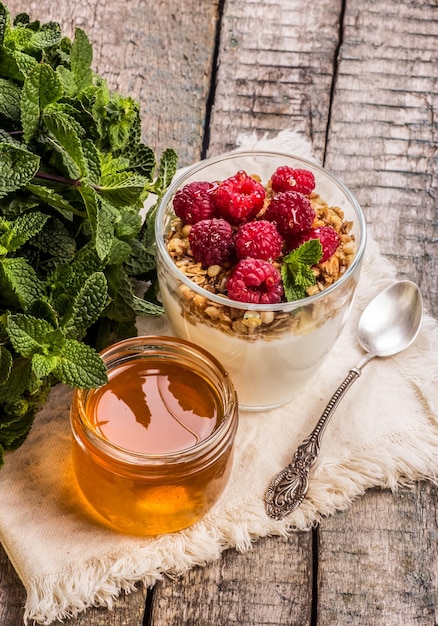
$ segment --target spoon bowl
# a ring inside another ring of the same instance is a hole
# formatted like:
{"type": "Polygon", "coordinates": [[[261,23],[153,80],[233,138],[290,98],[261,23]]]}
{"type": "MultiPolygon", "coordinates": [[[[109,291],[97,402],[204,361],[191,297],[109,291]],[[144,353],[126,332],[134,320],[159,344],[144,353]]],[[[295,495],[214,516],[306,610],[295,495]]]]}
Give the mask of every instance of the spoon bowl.
{"type": "Polygon", "coordinates": [[[372,356],[386,357],[397,353],[407,348],[414,341],[418,334],[421,325],[423,310],[422,296],[417,285],[410,281],[406,280],[393,283],[370,302],[362,314],[358,326],[358,338],[361,345],[372,356]]]}
{"type": "Polygon", "coordinates": [[[307,492],[309,472],[317,457],[320,448],[322,436],[330,418],[341,400],[354,381],[360,376],[362,368],[374,357],[386,357],[401,352],[410,346],[417,336],[421,326],[423,314],[423,302],[418,286],[413,282],[405,280],[393,283],[371,301],[361,315],[358,326],[358,338],[361,345],[367,352],[358,365],[353,367],[333,395],[312,432],[297,449],[291,462],[273,478],[265,496],[266,513],[273,519],[280,520],[301,504],[307,492]]]}

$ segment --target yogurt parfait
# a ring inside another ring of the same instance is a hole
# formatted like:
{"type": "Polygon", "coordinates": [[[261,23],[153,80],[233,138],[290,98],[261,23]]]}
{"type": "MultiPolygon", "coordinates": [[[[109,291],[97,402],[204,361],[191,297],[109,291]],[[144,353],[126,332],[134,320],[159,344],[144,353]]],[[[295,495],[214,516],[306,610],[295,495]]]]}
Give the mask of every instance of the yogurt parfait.
{"type": "Polygon", "coordinates": [[[308,161],[288,155],[269,152],[240,152],[198,163],[172,184],[159,207],[156,220],[157,266],[160,294],[167,317],[175,334],[204,348],[216,357],[228,371],[236,388],[240,407],[249,410],[261,410],[275,407],[289,401],[313,376],[334,344],[346,321],[353,299],[365,246],[366,234],[364,217],[358,203],[342,182],[322,168],[308,161]]]}

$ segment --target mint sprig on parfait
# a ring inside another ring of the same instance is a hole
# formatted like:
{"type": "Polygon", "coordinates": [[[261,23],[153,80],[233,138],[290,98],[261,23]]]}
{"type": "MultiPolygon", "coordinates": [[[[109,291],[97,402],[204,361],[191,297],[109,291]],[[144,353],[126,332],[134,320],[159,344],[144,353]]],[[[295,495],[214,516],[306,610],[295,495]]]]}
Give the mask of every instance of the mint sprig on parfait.
{"type": "Polygon", "coordinates": [[[285,295],[287,301],[295,301],[306,297],[307,294],[306,289],[316,284],[316,277],[311,268],[321,260],[323,253],[322,246],[318,238],[307,240],[302,244],[283,258],[283,263],[281,267],[281,273],[285,295]]]}

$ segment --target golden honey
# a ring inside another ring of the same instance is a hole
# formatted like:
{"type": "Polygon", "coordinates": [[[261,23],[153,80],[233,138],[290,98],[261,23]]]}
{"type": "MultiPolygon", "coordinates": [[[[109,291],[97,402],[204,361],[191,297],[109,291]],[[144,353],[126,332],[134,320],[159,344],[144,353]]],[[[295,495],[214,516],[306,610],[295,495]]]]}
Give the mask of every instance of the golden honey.
{"type": "Polygon", "coordinates": [[[101,352],[108,371],[108,383],[95,390],[75,390],[71,410],[71,423],[73,435],[73,465],[79,488],[87,501],[108,525],[124,532],[142,535],[154,535],[176,531],[191,525],[201,518],[219,498],[227,482],[231,470],[234,440],[238,422],[237,401],[231,380],[220,364],[208,353],[186,341],[173,338],[152,336],[127,339],[101,352]]]}

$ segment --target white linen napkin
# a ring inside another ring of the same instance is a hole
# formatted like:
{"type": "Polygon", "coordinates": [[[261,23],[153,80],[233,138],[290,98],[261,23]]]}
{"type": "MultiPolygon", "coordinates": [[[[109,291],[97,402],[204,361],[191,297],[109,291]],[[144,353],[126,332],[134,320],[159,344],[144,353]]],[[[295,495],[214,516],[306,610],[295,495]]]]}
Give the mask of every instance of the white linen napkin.
{"type": "MultiPolygon", "coordinates": [[[[228,546],[246,551],[255,539],[270,534],[284,535],[297,529],[308,529],[325,517],[347,507],[368,488],[378,486],[394,489],[399,485],[426,478],[435,479],[438,462],[438,323],[427,315],[415,344],[402,354],[386,359],[376,359],[366,367],[339,407],[325,434],[319,458],[312,474],[308,494],[302,505],[282,522],[275,522],[265,515],[263,497],[272,477],[289,462],[297,446],[312,429],[330,397],[352,366],[356,365],[363,353],[356,338],[356,328],[359,315],[370,299],[395,279],[395,270],[382,258],[374,241],[369,240],[353,309],[346,327],[317,375],[296,398],[280,408],[264,413],[242,413],[237,437],[235,458],[231,479],[221,499],[199,523],[181,532],[149,539],[122,535],[100,525],[91,512],[84,510],[76,490],[70,459],[69,410],[71,391],[61,384],[52,390],[46,404],[38,415],[30,435],[21,448],[7,455],[5,467],[0,470],[0,539],[27,591],[25,619],[44,624],[76,614],[92,605],[111,606],[112,600],[122,590],[133,591],[136,583],[152,584],[166,573],[174,574],[217,558],[228,546]]],[[[309,158],[311,154],[308,144],[293,132],[285,131],[273,139],[243,139],[241,148],[277,149],[309,158]]],[[[171,333],[164,318],[142,318],[138,326],[139,334],[171,333]]]]}

